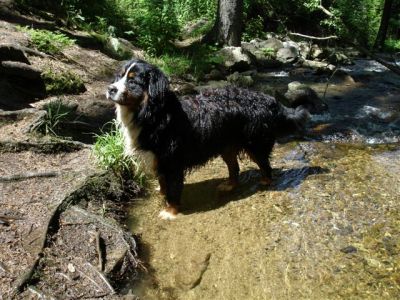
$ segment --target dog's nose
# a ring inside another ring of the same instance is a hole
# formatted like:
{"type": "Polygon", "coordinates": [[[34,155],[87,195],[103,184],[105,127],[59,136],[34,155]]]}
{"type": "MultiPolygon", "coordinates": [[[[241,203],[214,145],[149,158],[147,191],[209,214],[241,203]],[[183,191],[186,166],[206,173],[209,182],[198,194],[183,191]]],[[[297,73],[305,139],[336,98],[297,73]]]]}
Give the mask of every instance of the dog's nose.
{"type": "Polygon", "coordinates": [[[118,91],[118,90],[114,85],[110,85],[109,87],[108,85],[108,92],[110,96],[115,95],[118,91]]]}

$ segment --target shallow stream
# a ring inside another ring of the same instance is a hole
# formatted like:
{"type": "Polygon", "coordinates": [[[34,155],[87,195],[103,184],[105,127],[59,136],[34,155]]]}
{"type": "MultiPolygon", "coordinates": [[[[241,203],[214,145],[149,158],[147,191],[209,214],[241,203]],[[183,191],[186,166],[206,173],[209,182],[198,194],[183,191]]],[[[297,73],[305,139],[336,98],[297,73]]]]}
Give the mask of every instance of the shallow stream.
{"type": "Polygon", "coordinates": [[[129,225],[133,232],[140,235],[142,257],[147,271],[143,272],[141,280],[133,286],[133,293],[145,299],[347,299],[397,299],[400,292],[400,79],[372,61],[360,60],[347,71],[351,75],[332,79],[327,87],[328,78],[300,72],[291,75],[282,71],[276,76],[272,73],[259,73],[256,89],[267,90],[272,87],[285,87],[288,82],[297,80],[312,86],[322,98],[326,90],[325,100],[331,109],[328,114],[314,117],[306,140],[277,144],[271,158],[274,181],[267,189],[258,184],[259,174],[255,165],[245,157],[241,161],[240,187],[230,194],[217,194],[216,187],[227,175],[227,170],[221,159],[214,160],[187,176],[184,192],[182,212],[175,221],[167,222],[159,219],[158,214],[162,206],[162,199],[155,190],[145,199],[138,200],[132,208],[129,225]]]}

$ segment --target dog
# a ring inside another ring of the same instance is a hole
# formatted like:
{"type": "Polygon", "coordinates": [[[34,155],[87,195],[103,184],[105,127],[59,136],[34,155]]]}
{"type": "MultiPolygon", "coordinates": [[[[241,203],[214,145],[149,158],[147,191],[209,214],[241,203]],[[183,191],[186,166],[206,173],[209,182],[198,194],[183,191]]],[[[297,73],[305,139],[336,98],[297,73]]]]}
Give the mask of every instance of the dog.
{"type": "Polygon", "coordinates": [[[206,90],[197,95],[180,98],[169,87],[169,81],[160,69],[142,60],[131,60],[125,64],[116,76],[114,82],[108,86],[106,97],[116,103],[116,113],[124,134],[126,154],[131,155],[138,155],[147,169],[158,177],[161,193],[166,197],[166,207],[159,213],[162,219],[174,219],[177,215],[186,172],[198,166],[204,165],[210,159],[221,156],[228,168],[229,178],[218,187],[222,191],[231,191],[238,185],[239,167],[237,159],[239,153],[244,152],[257,164],[262,174],[261,183],[267,185],[271,183],[271,169],[269,157],[277,138],[286,136],[303,130],[310,116],[306,103],[294,109],[283,106],[274,97],[258,92],[232,86],[206,90]]]}

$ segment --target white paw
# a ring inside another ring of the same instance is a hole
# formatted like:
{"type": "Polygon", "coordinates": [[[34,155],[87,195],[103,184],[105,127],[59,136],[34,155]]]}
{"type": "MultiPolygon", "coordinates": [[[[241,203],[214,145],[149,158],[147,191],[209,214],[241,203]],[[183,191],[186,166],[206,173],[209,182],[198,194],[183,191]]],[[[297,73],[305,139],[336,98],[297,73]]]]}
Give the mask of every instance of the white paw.
{"type": "Polygon", "coordinates": [[[172,213],[166,209],[164,209],[159,213],[159,217],[164,220],[172,220],[176,219],[176,214],[172,213]]]}
{"type": "Polygon", "coordinates": [[[227,181],[225,181],[223,182],[217,186],[217,190],[221,192],[228,192],[232,191],[235,187],[236,186],[232,184],[227,181]]]}

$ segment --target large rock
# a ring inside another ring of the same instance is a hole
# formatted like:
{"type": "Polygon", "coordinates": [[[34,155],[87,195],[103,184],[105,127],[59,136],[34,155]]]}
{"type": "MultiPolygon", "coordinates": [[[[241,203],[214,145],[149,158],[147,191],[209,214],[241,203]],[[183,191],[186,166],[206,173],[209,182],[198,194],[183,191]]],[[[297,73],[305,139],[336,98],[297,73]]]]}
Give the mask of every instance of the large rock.
{"type": "Polygon", "coordinates": [[[322,113],[328,109],[327,105],[317,94],[313,89],[308,86],[297,81],[288,84],[288,91],[284,94],[285,100],[286,98],[287,103],[283,103],[290,107],[296,107],[302,105],[308,109],[310,113],[314,114],[318,114],[322,113]]]}
{"type": "Polygon", "coordinates": [[[311,47],[309,43],[307,42],[300,42],[298,43],[299,47],[299,53],[302,58],[307,59],[309,56],[311,51],[311,47]]]}
{"type": "Polygon", "coordinates": [[[21,62],[26,64],[30,64],[24,52],[18,45],[6,44],[0,44],[0,61],[12,61],[21,62]]]}
{"type": "Polygon", "coordinates": [[[222,58],[224,67],[231,71],[244,71],[249,69],[252,63],[252,60],[250,56],[245,50],[240,47],[225,47],[219,51],[219,54],[222,58]]]}
{"type": "Polygon", "coordinates": [[[0,109],[20,109],[28,106],[28,104],[45,97],[46,95],[46,91],[44,82],[41,76],[41,70],[31,66],[23,51],[16,45],[1,44],[0,47],[0,109]]]}
{"type": "MultiPolygon", "coordinates": [[[[144,59],[144,51],[139,49],[132,45],[129,41],[122,38],[108,37],[103,41],[104,45],[104,52],[111,57],[116,59],[121,60],[129,59],[133,57],[141,59],[144,59]]],[[[97,35],[100,40],[104,38],[97,35]]]]}
{"type": "Polygon", "coordinates": [[[277,67],[278,66],[282,64],[280,62],[276,60],[276,53],[274,49],[270,48],[259,48],[257,45],[261,44],[259,43],[247,42],[243,42],[242,44],[242,48],[253,56],[256,64],[262,67],[269,68],[277,67]]]}
{"type": "Polygon", "coordinates": [[[227,77],[228,82],[230,82],[230,83],[238,86],[247,88],[252,86],[254,83],[254,81],[250,74],[248,75],[244,73],[240,74],[239,72],[235,72],[227,77]]]}
{"type": "Polygon", "coordinates": [[[286,48],[282,48],[277,51],[276,58],[279,61],[285,64],[288,64],[296,62],[299,56],[299,52],[298,49],[292,46],[290,46],[286,48]]]}
{"type": "Polygon", "coordinates": [[[315,44],[311,46],[310,55],[311,59],[318,59],[320,60],[326,58],[326,54],[324,53],[323,49],[322,49],[317,45],[315,44]]]}
{"type": "Polygon", "coordinates": [[[256,39],[254,39],[249,42],[261,49],[263,48],[270,49],[274,49],[272,50],[277,51],[280,49],[284,47],[284,46],[283,42],[276,38],[272,37],[266,40],[256,39]]]}

